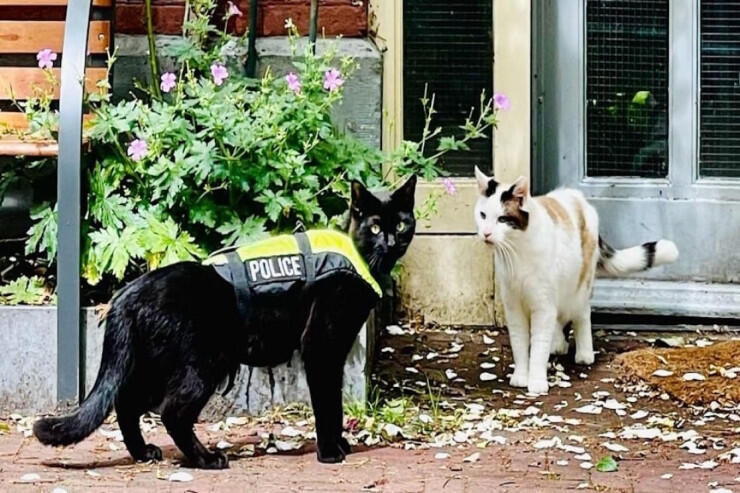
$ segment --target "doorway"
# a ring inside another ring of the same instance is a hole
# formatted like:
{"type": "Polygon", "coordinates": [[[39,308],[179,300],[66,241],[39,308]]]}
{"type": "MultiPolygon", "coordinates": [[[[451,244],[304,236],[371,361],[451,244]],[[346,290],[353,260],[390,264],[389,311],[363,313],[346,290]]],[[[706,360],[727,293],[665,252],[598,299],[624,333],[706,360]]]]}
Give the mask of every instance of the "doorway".
{"type": "Polygon", "coordinates": [[[688,0],[680,3],[667,0],[544,0],[533,3],[533,185],[538,194],[562,185],[580,188],[599,211],[602,237],[617,248],[663,238],[674,240],[681,254],[677,263],[623,279],[599,279],[594,287],[593,311],[620,313],[699,317],[740,317],[740,122],[740,12],[740,6],[729,0],[688,0]]]}

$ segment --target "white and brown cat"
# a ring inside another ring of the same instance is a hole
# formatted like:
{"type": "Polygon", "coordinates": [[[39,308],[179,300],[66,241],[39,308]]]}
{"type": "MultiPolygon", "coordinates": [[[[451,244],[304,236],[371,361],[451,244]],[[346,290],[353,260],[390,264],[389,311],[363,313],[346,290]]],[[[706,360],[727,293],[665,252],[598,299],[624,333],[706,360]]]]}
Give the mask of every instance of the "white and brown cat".
{"type": "Polygon", "coordinates": [[[542,394],[548,392],[547,369],[549,354],[566,354],[569,346],[562,330],[567,323],[572,322],[576,348],[575,363],[588,365],[594,362],[590,316],[590,300],[595,274],[617,276],[673,262],[679,257],[676,245],[667,239],[616,251],[599,237],[599,215],[579,190],[560,188],[543,196],[531,197],[527,178],[521,177],[511,184],[498,183],[494,178],[487,176],[476,167],[475,174],[480,193],[475,206],[475,218],[480,238],[493,246],[497,280],[506,318],[515,367],[509,383],[516,387],[526,387],[530,393],[542,394]]]}

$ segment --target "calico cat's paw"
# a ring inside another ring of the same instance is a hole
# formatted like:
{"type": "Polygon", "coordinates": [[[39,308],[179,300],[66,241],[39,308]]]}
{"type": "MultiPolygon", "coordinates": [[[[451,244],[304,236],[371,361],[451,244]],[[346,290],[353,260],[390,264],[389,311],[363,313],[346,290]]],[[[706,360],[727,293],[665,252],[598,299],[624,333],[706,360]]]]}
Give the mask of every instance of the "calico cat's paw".
{"type": "Polygon", "coordinates": [[[324,463],[341,463],[345,458],[346,454],[343,449],[343,445],[339,443],[343,441],[347,448],[349,449],[349,444],[341,437],[340,440],[336,442],[331,442],[330,444],[320,445],[317,450],[317,457],[319,462],[324,463]]]}
{"type": "Polygon", "coordinates": [[[575,363],[585,365],[592,365],[595,360],[595,356],[593,351],[587,352],[582,352],[576,351],[575,358],[575,363]]]}
{"type": "Polygon", "coordinates": [[[553,339],[551,346],[550,354],[557,355],[567,355],[569,348],[569,343],[563,336],[557,337],[556,335],[553,339]]]}
{"type": "Polygon", "coordinates": [[[530,378],[527,387],[528,392],[532,394],[547,394],[549,391],[549,387],[548,383],[547,378],[530,378]]]}
{"type": "Polygon", "coordinates": [[[518,387],[522,388],[528,386],[528,377],[527,373],[523,372],[517,372],[516,369],[510,378],[510,385],[514,387],[518,387]]]}

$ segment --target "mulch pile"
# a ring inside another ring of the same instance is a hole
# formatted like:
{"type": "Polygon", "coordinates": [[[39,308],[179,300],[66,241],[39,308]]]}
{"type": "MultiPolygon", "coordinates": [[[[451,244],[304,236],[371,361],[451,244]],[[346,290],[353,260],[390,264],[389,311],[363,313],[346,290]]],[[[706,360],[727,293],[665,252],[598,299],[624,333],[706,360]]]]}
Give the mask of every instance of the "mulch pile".
{"type": "Polygon", "coordinates": [[[657,390],[665,393],[689,405],[703,406],[715,401],[723,405],[740,403],[740,340],[730,340],[705,347],[659,348],[644,348],[621,354],[615,357],[614,363],[628,380],[640,379],[646,382],[657,390]],[[706,380],[685,380],[686,373],[697,373],[704,376],[706,380]],[[653,373],[660,369],[674,372],[668,376],[658,376],[653,373]]]}

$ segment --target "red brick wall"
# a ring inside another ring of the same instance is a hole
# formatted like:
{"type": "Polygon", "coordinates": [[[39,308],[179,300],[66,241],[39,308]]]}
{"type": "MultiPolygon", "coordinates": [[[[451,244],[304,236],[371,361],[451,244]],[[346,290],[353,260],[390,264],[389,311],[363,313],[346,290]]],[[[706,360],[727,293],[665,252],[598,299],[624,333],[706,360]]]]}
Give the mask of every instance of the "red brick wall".
{"type": "MultiPolygon", "coordinates": [[[[363,37],[367,32],[367,0],[320,0],[319,13],[319,34],[323,29],[327,36],[363,37]]],[[[284,21],[291,17],[301,33],[308,33],[309,0],[259,0],[258,19],[258,36],[285,35],[284,21]]],[[[184,14],[184,0],[153,0],[153,20],[155,31],[159,34],[179,34],[184,14]]],[[[127,34],[144,34],[146,30],[143,0],[116,0],[116,32],[127,34]]],[[[236,18],[230,23],[237,33],[243,34],[248,24],[248,0],[234,0],[245,15],[240,18],[236,18]]]]}

